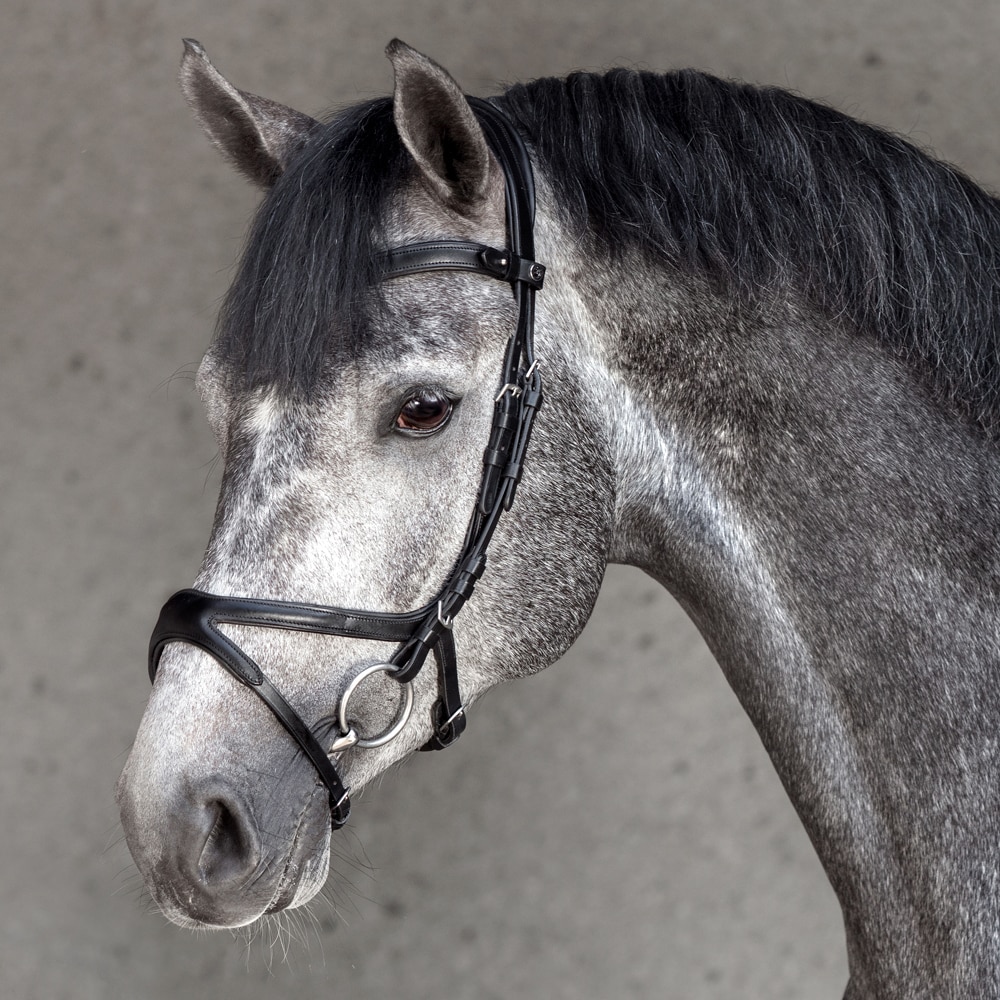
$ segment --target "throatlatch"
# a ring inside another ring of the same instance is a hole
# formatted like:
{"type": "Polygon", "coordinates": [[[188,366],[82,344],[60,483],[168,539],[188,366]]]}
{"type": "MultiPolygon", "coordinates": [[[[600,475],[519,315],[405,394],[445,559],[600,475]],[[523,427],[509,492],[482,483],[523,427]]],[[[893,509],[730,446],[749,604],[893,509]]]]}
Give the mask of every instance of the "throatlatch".
{"type": "Polygon", "coordinates": [[[333,828],[343,826],[350,813],[349,795],[329,755],[353,746],[370,747],[385,744],[404,728],[412,703],[411,683],[432,652],[439,670],[439,698],[435,709],[434,734],[422,750],[441,749],[453,743],[466,727],[452,630],[454,621],[487,566],[487,550],[500,517],[511,506],[521,475],[534,419],[542,401],[541,379],[533,352],[534,294],[543,284],[545,268],[534,260],[533,227],[535,206],[532,170],[525,146],[513,124],[494,105],[477,98],[468,98],[505,176],[508,249],[499,249],[467,241],[430,241],[393,248],[385,254],[384,280],[431,270],[472,270],[512,284],[518,311],[517,329],[508,342],[477,501],[459,558],[445,585],[434,599],[421,609],[397,614],[214,595],[190,588],[177,592],[164,605],[149,644],[149,676],[153,682],[164,646],[173,642],[188,642],[210,655],[261,698],[310,759],[330,793],[333,828]],[[226,624],[273,628],[401,643],[388,663],[367,666],[348,684],[336,713],[342,731],[327,750],[266,676],[259,666],[217,627],[226,624]],[[359,683],[376,670],[390,673],[403,687],[403,706],[391,727],[379,736],[363,739],[349,726],[346,704],[359,683]]]}

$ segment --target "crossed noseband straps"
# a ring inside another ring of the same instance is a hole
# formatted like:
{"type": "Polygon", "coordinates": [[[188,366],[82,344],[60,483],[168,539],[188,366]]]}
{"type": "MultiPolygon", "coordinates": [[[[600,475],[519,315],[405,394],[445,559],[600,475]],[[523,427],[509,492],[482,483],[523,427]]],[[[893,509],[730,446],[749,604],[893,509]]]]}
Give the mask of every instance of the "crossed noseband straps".
{"type": "Polygon", "coordinates": [[[487,566],[487,550],[500,517],[511,506],[520,478],[535,416],[542,401],[541,380],[533,353],[534,295],[542,286],[546,269],[534,260],[533,227],[535,202],[531,166],[524,144],[512,123],[496,107],[476,97],[468,99],[504,172],[509,246],[503,250],[467,241],[430,241],[393,248],[385,253],[384,280],[432,270],[467,270],[482,273],[511,284],[518,308],[517,326],[507,345],[479,492],[461,554],[440,593],[423,608],[397,614],[214,595],[192,589],[180,590],[165,603],[149,643],[149,676],[154,681],[163,648],[171,642],[186,642],[204,651],[261,698],[315,766],[330,795],[333,828],[340,828],[348,819],[351,801],[330,755],[353,746],[368,748],[383,745],[403,731],[412,705],[412,682],[432,653],[438,668],[439,697],[435,707],[434,734],[422,750],[441,749],[453,743],[466,727],[453,636],[453,623],[487,566]],[[348,685],[335,712],[340,733],[326,748],[251,658],[219,628],[224,625],[245,625],[398,643],[390,661],[364,667],[348,685]],[[347,707],[352,693],[369,675],[384,670],[401,684],[401,707],[391,727],[377,737],[361,738],[350,725],[347,707]]]}

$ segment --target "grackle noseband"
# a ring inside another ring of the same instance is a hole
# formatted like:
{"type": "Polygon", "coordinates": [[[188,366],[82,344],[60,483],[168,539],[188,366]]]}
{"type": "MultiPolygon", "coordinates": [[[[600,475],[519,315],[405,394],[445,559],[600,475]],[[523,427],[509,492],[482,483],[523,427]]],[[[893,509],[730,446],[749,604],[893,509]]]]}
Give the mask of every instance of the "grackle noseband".
{"type": "Polygon", "coordinates": [[[353,746],[369,748],[383,745],[403,731],[413,705],[412,682],[431,652],[439,668],[439,691],[433,735],[423,749],[441,749],[453,743],[465,728],[452,625],[486,568],[488,547],[501,514],[510,508],[520,478],[534,418],[542,400],[541,379],[533,353],[534,294],[543,284],[545,268],[533,259],[534,190],[531,167],[525,147],[513,124],[494,105],[477,98],[468,99],[505,174],[508,248],[501,250],[465,241],[433,241],[405,245],[387,251],[383,275],[386,279],[432,270],[472,270],[511,283],[518,309],[517,328],[508,342],[478,497],[460,556],[444,586],[430,603],[419,609],[397,614],[214,595],[190,588],[177,592],[164,604],[149,644],[149,676],[154,680],[164,646],[183,641],[204,650],[262,699],[310,759],[330,793],[332,824],[335,829],[346,823],[351,809],[348,794],[330,755],[353,746]],[[223,624],[256,626],[394,642],[401,644],[388,663],[367,665],[351,680],[340,699],[336,715],[341,734],[326,749],[254,661],[217,627],[223,624]],[[393,725],[377,736],[363,739],[349,724],[347,705],[356,688],[375,672],[388,672],[403,688],[401,706],[393,725]]]}

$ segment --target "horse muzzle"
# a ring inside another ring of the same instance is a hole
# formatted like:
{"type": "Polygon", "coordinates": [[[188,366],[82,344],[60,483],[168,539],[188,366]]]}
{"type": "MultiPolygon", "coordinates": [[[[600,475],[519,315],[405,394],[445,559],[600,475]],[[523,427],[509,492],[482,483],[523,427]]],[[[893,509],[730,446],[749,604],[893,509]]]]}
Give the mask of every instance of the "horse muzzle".
{"type": "MultiPolygon", "coordinates": [[[[224,739],[210,739],[200,713],[153,713],[145,716],[116,790],[127,846],[155,903],[170,921],[188,928],[230,928],[249,924],[263,915],[307,902],[324,885],[328,870],[331,832],[329,797],[308,761],[290,747],[280,730],[272,726],[270,740],[251,725],[243,732],[231,728],[224,739]]],[[[207,717],[226,705],[234,712],[232,685],[222,682],[214,696],[201,703],[207,717]]],[[[176,674],[154,689],[154,702],[176,702],[176,674]]],[[[250,701],[251,722],[259,709],[250,701]]]]}

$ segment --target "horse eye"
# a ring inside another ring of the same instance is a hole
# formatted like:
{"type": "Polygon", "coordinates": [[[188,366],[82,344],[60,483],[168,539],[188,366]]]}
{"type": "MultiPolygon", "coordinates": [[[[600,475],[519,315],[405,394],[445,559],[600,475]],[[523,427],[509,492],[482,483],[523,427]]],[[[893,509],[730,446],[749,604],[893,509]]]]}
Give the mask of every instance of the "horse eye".
{"type": "Polygon", "coordinates": [[[437,390],[423,389],[410,396],[402,406],[395,420],[395,429],[409,433],[426,434],[434,432],[446,425],[453,411],[453,401],[437,390]]]}

